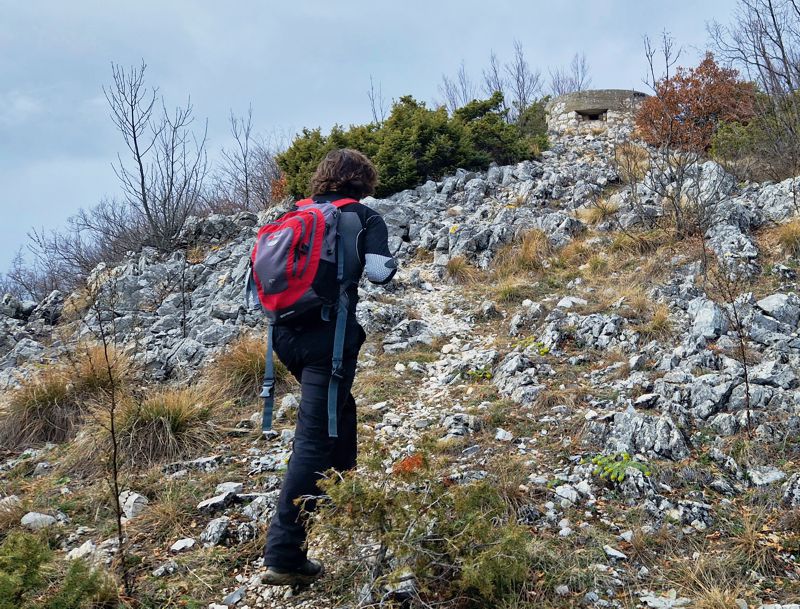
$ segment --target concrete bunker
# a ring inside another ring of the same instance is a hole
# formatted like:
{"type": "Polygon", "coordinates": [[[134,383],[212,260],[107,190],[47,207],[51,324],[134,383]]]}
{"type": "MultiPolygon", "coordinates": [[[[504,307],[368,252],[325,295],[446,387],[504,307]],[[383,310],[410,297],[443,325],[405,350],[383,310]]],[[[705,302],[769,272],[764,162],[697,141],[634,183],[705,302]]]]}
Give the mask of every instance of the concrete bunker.
{"type": "Polygon", "coordinates": [[[575,92],[560,96],[551,100],[546,107],[548,126],[552,132],[562,133],[570,129],[580,130],[587,128],[593,130],[632,124],[635,113],[641,101],[648,96],[643,93],[632,90],[605,89],[603,90],[591,90],[575,92]]]}

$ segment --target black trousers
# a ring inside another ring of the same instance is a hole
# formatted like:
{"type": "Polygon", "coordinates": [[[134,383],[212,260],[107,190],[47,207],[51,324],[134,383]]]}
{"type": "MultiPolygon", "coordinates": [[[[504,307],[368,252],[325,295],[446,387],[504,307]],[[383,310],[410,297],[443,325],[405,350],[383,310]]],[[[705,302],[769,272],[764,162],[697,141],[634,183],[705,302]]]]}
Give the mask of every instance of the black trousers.
{"type": "MultiPolygon", "coordinates": [[[[344,378],[340,381],[338,400],[338,438],[329,438],[327,409],[328,389],[331,376],[334,330],[334,323],[318,321],[311,325],[293,327],[279,326],[274,329],[274,351],[301,384],[301,398],[298,410],[293,449],[281,489],[276,512],[270,525],[264,556],[265,565],[285,569],[294,569],[306,561],[306,530],[300,515],[300,507],[294,503],[300,497],[320,494],[317,484],[322,472],[332,468],[342,472],[356,466],[357,440],[356,404],[351,392],[359,351],[365,339],[364,331],[353,316],[348,319],[344,350],[344,378]]],[[[314,511],[314,501],[306,501],[304,510],[314,511]]]]}

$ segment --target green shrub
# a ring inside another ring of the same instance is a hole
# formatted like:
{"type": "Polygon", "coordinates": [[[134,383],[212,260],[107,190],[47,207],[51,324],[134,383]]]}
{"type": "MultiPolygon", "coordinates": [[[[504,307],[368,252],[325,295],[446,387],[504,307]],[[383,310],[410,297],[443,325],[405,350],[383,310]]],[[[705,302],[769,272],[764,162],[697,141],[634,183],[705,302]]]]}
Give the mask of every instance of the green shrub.
{"type": "Polygon", "coordinates": [[[525,143],[531,152],[535,154],[548,149],[549,145],[547,137],[547,127],[545,106],[549,100],[549,96],[531,104],[517,117],[516,126],[520,137],[525,143]]]}
{"type": "Polygon", "coordinates": [[[60,587],[55,594],[39,605],[35,605],[32,609],[116,609],[119,605],[118,593],[114,584],[106,575],[95,572],[85,563],[79,560],[72,561],[60,587]]]}
{"type": "Polygon", "coordinates": [[[507,123],[501,94],[497,93],[487,100],[474,100],[450,116],[444,107],[432,109],[410,96],[401,97],[393,106],[391,113],[384,123],[354,126],[346,130],[337,124],[326,137],[319,129],[304,129],[285,152],[277,156],[277,161],[287,180],[289,190],[293,196],[307,196],[310,178],[319,162],[330,150],[347,147],[358,149],[370,157],[378,169],[380,181],[376,195],[382,196],[413,187],[430,178],[437,178],[458,168],[471,169],[484,169],[492,162],[508,164],[533,156],[546,146],[546,130],[540,122],[533,105],[518,125],[507,123]]]}
{"type": "Polygon", "coordinates": [[[0,609],[18,609],[22,606],[25,596],[30,592],[38,588],[43,582],[41,567],[51,559],[51,553],[48,547],[37,537],[30,534],[19,532],[12,532],[0,546],[0,609]]]}
{"type": "Polygon", "coordinates": [[[494,377],[490,366],[485,366],[480,368],[468,370],[462,373],[462,377],[467,380],[476,382],[484,380],[490,380],[494,377]]]}
{"type": "Polygon", "coordinates": [[[0,546],[0,609],[114,609],[120,605],[115,583],[105,574],[94,571],[81,560],[71,561],[65,575],[60,576],[57,567],[52,564],[53,555],[46,543],[34,534],[14,531],[0,546]]]}
{"type": "Polygon", "coordinates": [[[474,603],[463,606],[497,606],[521,593],[524,583],[531,578],[530,531],[514,520],[514,500],[504,494],[503,485],[488,481],[453,486],[431,470],[423,459],[418,459],[418,466],[403,468],[402,474],[370,476],[363,473],[333,476],[321,483],[329,499],[322,507],[322,517],[315,521],[315,534],[324,534],[346,556],[354,559],[356,566],[351,593],[356,593],[368,583],[377,595],[382,594],[382,588],[398,573],[408,570],[414,572],[423,601],[438,599],[469,598],[474,603]],[[374,547],[377,551],[373,557],[351,556],[354,548],[374,547]]]}
{"type": "Polygon", "coordinates": [[[797,175],[800,164],[800,146],[797,135],[800,125],[797,110],[800,103],[796,93],[779,100],[772,100],[762,92],[757,95],[757,114],[746,122],[721,122],[711,139],[711,156],[740,178],[759,181],[768,180],[780,181],[797,175]]]}

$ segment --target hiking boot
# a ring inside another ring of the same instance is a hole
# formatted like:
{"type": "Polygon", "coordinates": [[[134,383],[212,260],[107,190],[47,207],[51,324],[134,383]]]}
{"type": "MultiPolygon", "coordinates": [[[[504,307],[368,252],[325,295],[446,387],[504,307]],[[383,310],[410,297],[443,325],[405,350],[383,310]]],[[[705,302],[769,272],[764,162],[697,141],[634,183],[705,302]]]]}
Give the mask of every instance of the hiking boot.
{"type": "Polygon", "coordinates": [[[266,571],[262,579],[262,584],[273,585],[289,586],[300,585],[309,585],[321,577],[324,573],[324,566],[318,561],[308,560],[297,568],[291,570],[268,566],[266,571]]]}

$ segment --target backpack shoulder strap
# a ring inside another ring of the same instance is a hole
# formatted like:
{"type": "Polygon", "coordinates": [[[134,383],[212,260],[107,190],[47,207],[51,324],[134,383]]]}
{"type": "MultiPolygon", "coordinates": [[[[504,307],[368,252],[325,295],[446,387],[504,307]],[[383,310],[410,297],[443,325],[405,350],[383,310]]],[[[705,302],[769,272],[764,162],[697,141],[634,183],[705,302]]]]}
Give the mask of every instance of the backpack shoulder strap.
{"type": "MultiPolygon", "coordinates": [[[[328,435],[332,438],[338,437],[338,397],[340,382],[344,375],[343,364],[343,355],[349,305],[349,298],[346,289],[340,289],[340,293],[337,308],[332,359],[332,369],[328,392],[328,435]]],[[[337,279],[341,287],[344,282],[344,255],[341,235],[337,235],[337,279]]]]}
{"type": "Polygon", "coordinates": [[[273,360],[273,324],[269,323],[268,327],[264,377],[260,396],[263,400],[262,423],[262,432],[265,433],[271,430],[272,422],[272,416],[274,404],[274,394],[275,378],[273,360]]]}

